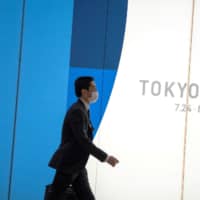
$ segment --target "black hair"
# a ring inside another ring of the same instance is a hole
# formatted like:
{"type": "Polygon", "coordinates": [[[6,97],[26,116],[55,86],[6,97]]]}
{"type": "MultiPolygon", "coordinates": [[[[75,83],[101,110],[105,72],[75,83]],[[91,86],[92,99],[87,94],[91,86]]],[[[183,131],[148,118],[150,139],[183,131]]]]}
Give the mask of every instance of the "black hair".
{"type": "Polygon", "coordinates": [[[94,79],[92,76],[80,76],[82,77],[78,77],[75,81],[74,83],[75,89],[75,93],[77,97],[80,97],[81,95],[81,90],[83,89],[87,89],[88,91],[91,82],[95,80],[94,79]]]}

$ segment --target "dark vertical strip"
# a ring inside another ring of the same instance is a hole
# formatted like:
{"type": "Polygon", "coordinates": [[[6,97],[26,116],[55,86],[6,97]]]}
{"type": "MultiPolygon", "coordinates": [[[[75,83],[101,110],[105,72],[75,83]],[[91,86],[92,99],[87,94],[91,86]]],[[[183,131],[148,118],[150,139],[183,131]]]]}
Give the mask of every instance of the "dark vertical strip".
{"type": "MultiPolygon", "coordinates": [[[[106,9],[105,26],[104,44],[103,51],[103,56],[102,61],[103,59],[102,66],[102,70],[101,68],[102,74],[101,91],[102,91],[101,98],[102,96],[100,103],[100,118],[98,118],[102,120],[103,114],[103,100],[104,94],[103,96],[104,90],[104,77],[106,66],[105,67],[106,61],[107,46],[108,34],[108,22],[109,14],[109,10],[110,4],[109,6],[110,0],[107,0],[106,9]]],[[[97,186],[98,170],[98,164],[96,164],[95,182],[95,193],[96,195],[97,186]]],[[[100,122],[99,123],[100,125],[100,122]]]]}
{"type": "Polygon", "coordinates": [[[8,200],[11,200],[11,193],[13,177],[14,156],[15,152],[15,148],[16,130],[17,119],[18,109],[19,92],[20,86],[20,80],[21,70],[23,45],[24,28],[25,12],[25,8],[26,0],[23,0],[22,3],[22,7],[21,24],[21,28],[19,38],[19,44],[18,61],[18,72],[16,86],[16,92],[15,109],[14,118],[13,133],[11,149],[10,164],[9,177],[8,194],[8,200]]]}
{"type": "Polygon", "coordinates": [[[103,56],[102,61],[103,59],[102,66],[102,82],[101,86],[102,96],[100,104],[100,112],[101,110],[100,114],[101,114],[100,118],[102,119],[103,111],[103,98],[104,94],[103,96],[104,86],[104,75],[105,69],[107,69],[105,65],[106,65],[106,56],[107,52],[108,36],[108,24],[109,14],[109,10],[110,4],[109,6],[110,0],[107,0],[106,11],[106,15],[105,20],[106,20],[105,24],[105,28],[104,43],[103,52],[103,56]]]}

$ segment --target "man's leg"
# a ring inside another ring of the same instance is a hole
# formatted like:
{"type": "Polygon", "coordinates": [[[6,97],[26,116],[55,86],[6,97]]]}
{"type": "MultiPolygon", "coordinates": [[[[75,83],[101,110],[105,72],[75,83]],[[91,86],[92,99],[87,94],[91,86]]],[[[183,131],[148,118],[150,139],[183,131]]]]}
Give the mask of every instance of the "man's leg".
{"type": "Polygon", "coordinates": [[[87,170],[85,169],[83,170],[82,170],[74,181],[73,183],[73,187],[78,199],[79,200],[95,200],[95,198],[90,187],[88,179],[87,170]]]}
{"type": "Polygon", "coordinates": [[[72,175],[68,175],[61,172],[57,171],[54,177],[53,184],[52,182],[51,189],[52,190],[48,195],[48,197],[44,200],[59,200],[63,194],[66,189],[67,186],[72,183],[72,175]]]}

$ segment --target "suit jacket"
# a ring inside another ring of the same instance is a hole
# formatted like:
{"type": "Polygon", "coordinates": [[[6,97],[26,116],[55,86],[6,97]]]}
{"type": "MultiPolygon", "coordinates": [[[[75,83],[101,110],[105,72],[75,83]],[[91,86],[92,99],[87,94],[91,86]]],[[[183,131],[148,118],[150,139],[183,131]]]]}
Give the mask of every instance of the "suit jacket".
{"type": "Polygon", "coordinates": [[[104,161],[108,155],[106,153],[93,144],[92,139],[93,138],[92,134],[93,128],[90,122],[86,108],[82,101],[79,100],[71,106],[68,111],[65,117],[62,130],[62,134],[61,143],[56,151],[53,155],[48,165],[53,168],[61,171],[67,173],[73,173],[83,169],[87,162],[90,154],[94,156],[101,161],[104,161]]]}

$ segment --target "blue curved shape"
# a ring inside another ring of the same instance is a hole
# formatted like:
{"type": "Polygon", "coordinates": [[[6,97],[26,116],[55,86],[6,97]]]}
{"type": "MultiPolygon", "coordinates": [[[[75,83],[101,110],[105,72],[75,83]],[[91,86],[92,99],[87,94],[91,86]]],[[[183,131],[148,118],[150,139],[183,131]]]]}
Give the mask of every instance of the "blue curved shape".
{"type": "MultiPolygon", "coordinates": [[[[100,95],[99,101],[95,104],[91,106],[92,120],[97,131],[97,129],[104,113],[112,90],[120,59],[124,36],[126,20],[127,8],[128,0],[83,0],[74,0],[74,11],[72,31],[70,67],[68,89],[68,99],[67,103],[68,107],[77,97],[71,95],[74,94],[74,81],[78,76],[89,75],[94,76],[100,95]]],[[[96,134],[95,130],[94,134],[96,134]]]]}

